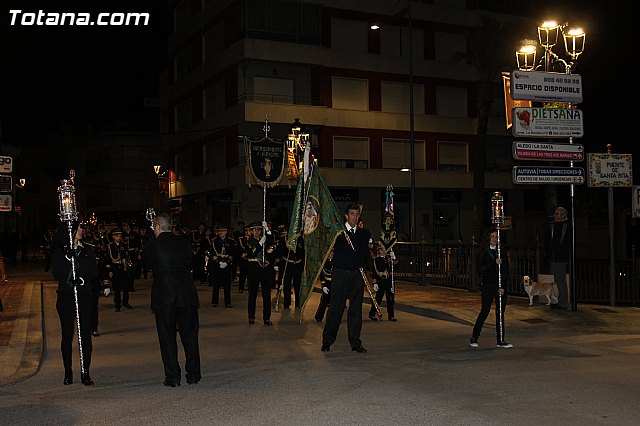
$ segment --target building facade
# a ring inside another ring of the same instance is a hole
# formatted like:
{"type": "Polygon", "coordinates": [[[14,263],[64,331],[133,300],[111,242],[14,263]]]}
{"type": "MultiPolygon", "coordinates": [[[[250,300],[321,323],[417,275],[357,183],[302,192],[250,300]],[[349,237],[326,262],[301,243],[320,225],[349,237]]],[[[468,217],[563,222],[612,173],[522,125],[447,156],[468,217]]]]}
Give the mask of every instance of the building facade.
{"type": "MultiPolygon", "coordinates": [[[[170,169],[169,197],[180,209],[180,220],[188,224],[244,221],[262,219],[262,189],[251,184],[245,169],[245,151],[239,136],[259,137],[268,118],[271,138],[285,138],[294,119],[299,118],[311,135],[313,153],[339,207],[355,201],[364,204],[363,219],[375,233],[380,227],[386,185],[394,185],[397,225],[401,234],[409,235],[411,174],[400,170],[410,168],[412,118],[415,159],[415,226],[417,239],[452,244],[461,236],[471,241],[473,170],[479,120],[478,91],[479,72],[471,61],[470,34],[488,18],[505,21],[521,18],[482,9],[474,1],[429,1],[249,0],[203,1],[170,1],[172,24],[169,41],[169,66],[161,78],[161,123],[166,167],[170,169]],[[413,91],[413,110],[408,102],[413,91]]],[[[505,126],[503,96],[497,83],[487,128],[485,188],[505,192],[508,215],[534,209],[530,219],[536,224],[514,221],[513,239],[533,239],[536,228],[545,229],[544,197],[530,188],[515,188],[511,181],[511,137],[505,126]],[[526,207],[526,200],[543,200],[526,207]]],[[[295,186],[285,179],[279,187],[268,191],[267,217],[275,223],[288,223],[295,186]]]]}

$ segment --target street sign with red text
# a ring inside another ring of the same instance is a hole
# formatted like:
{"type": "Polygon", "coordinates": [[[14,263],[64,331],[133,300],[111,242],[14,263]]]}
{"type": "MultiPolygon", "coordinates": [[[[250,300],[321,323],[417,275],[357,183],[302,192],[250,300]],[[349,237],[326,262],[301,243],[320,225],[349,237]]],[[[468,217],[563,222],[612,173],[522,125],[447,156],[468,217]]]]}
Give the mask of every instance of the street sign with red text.
{"type": "Polygon", "coordinates": [[[514,159],[525,160],[558,161],[584,161],[584,147],[580,144],[558,144],[524,141],[514,141],[512,144],[512,153],[514,159]]]}

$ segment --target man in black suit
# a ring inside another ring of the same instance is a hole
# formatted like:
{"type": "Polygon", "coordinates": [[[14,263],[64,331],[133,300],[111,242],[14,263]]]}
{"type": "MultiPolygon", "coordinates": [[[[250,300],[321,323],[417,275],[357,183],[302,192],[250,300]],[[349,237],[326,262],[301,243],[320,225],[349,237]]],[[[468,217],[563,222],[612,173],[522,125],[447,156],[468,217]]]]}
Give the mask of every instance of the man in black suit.
{"type": "Polygon", "coordinates": [[[360,207],[354,204],[349,206],[345,211],[346,222],[344,231],[337,238],[334,247],[331,296],[331,302],[327,316],[323,333],[322,351],[329,351],[331,346],[335,341],[340,325],[347,299],[349,299],[349,306],[347,315],[348,337],[352,350],[361,353],[366,352],[360,339],[362,324],[362,308],[364,288],[364,281],[359,269],[365,267],[370,261],[371,256],[369,246],[371,235],[368,230],[357,226],[360,215],[360,207]]]}
{"type": "Polygon", "coordinates": [[[164,212],[156,216],[153,222],[153,230],[156,237],[145,246],[143,262],[144,267],[153,271],[153,280],[151,296],[151,306],[155,314],[157,330],[165,373],[164,385],[174,387],[180,385],[181,372],[177,357],[176,329],[179,334],[184,348],[186,361],[185,366],[187,383],[192,384],[198,383],[201,377],[198,338],[199,323],[198,314],[198,298],[191,271],[193,263],[193,255],[190,239],[175,235],[171,231],[172,225],[170,216],[164,212]]]}

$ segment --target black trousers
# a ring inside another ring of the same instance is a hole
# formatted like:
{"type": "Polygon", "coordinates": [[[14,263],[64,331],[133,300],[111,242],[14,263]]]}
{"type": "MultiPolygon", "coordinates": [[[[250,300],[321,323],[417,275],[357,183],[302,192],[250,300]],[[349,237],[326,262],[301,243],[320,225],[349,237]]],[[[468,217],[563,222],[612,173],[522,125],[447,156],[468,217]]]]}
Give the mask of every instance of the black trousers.
{"type": "Polygon", "coordinates": [[[248,319],[255,319],[256,313],[256,304],[258,289],[260,285],[263,304],[263,321],[270,320],[271,312],[271,289],[272,271],[268,268],[262,268],[256,264],[249,265],[248,277],[247,275],[249,292],[248,301],[248,319]]]}
{"type": "Polygon", "coordinates": [[[91,330],[93,332],[97,332],[98,330],[98,319],[99,305],[100,289],[96,290],[92,293],[93,313],[92,312],[91,330]]]}
{"type": "Polygon", "coordinates": [[[481,310],[474,325],[472,337],[476,339],[480,336],[484,323],[489,314],[494,300],[496,306],[495,310],[496,318],[496,338],[498,343],[504,339],[505,330],[504,325],[504,313],[506,308],[507,298],[506,292],[502,297],[502,315],[499,315],[499,304],[498,289],[491,289],[486,291],[482,291],[481,295],[482,305],[481,310]],[[502,328],[502,337],[500,331],[502,328]]]}
{"type": "Polygon", "coordinates": [[[224,293],[224,301],[225,305],[231,305],[231,279],[232,273],[231,266],[229,265],[223,269],[215,268],[213,273],[212,294],[212,302],[210,303],[217,305],[219,302],[219,291],[222,286],[224,293]]]}
{"type": "MultiPolygon", "coordinates": [[[[394,309],[395,295],[391,291],[391,281],[378,279],[377,284],[378,282],[379,289],[376,293],[375,298],[378,305],[380,306],[383,299],[386,295],[386,306],[387,310],[388,318],[392,318],[395,317],[394,313],[394,309]]],[[[373,303],[369,312],[369,316],[376,315],[375,305],[374,307],[373,303]]]]}
{"type": "Polygon", "coordinates": [[[364,287],[364,283],[359,270],[346,270],[334,267],[332,275],[331,302],[328,312],[323,333],[323,345],[328,346],[334,343],[340,326],[347,299],[349,300],[349,306],[347,314],[348,339],[352,349],[361,345],[360,337],[362,326],[362,308],[364,287]]]}
{"type": "Polygon", "coordinates": [[[246,261],[242,260],[240,260],[239,267],[239,273],[238,280],[239,278],[238,284],[239,292],[244,292],[245,288],[245,283],[247,280],[248,270],[248,266],[246,261]]]}
{"type": "Polygon", "coordinates": [[[114,294],[114,303],[116,308],[120,308],[122,304],[129,304],[129,278],[127,272],[122,270],[115,270],[111,279],[112,285],[112,290],[114,294]]]}
{"type": "Polygon", "coordinates": [[[292,284],[293,284],[295,300],[295,307],[300,307],[300,303],[299,299],[300,295],[301,278],[303,270],[302,263],[296,264],[289,263],[285,266],[286,270],[283,277],[283,291],[284,295],[283,300],[283,305],[288,308],[291,304],[291,294],[292,284]]]}
{"type": "MultiPolygon", "coordinates": [[[[75,305],[75,300],[73,292],[57,293],[56,308],[59,316],[61,328],[61,350],[64,369],[72,369],[72,341],[74,337],[75,330],[77,330],[75,305]]],[[[93,306],[94,302],[92,293],[79,292],[78,297],[78,301],[80,318],[80,325],[84,366],[85,371],[88,371],[91,363],[92,347],[91,333],[93,313],[93,306]]]]}
{"type": "Polygon", "coordinates": [[[197,305],[184,307],[168,306],[157,307],[154,311],[162,361],[164,366],[165,380],[170,383],[179,384],[181,377],[181,370],[178,361],[178,352],[176,336],[176,330],[179,335],[185,354],[185,369],[188,377],[198,381],[201,377],[199,347],[198,339],[199,323],[197,305]]]}

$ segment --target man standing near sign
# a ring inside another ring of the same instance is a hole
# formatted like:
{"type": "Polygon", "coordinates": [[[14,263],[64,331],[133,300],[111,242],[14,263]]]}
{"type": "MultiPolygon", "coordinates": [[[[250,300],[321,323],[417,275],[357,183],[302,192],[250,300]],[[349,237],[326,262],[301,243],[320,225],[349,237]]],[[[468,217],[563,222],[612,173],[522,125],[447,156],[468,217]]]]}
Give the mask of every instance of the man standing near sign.
{"type": "Polygon", "coordinates": [[[569,262],[571,255],[572,229],[567,218],[567,210],[563,207],[557,207],[554,212],[554,219],[551,231],[551,271],[554,277],[554,281],[558,288],[558,303],[550,305],[552,309],[565,309],[568,305],[568,288],[566,279],[567,265],[569,262]]]}

